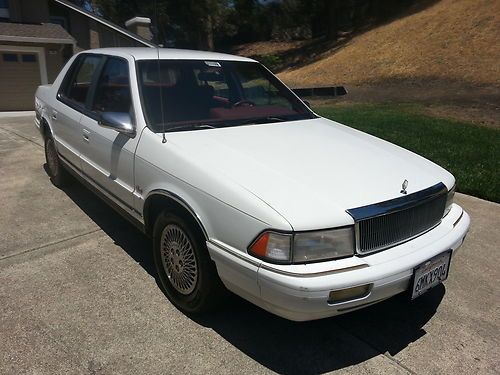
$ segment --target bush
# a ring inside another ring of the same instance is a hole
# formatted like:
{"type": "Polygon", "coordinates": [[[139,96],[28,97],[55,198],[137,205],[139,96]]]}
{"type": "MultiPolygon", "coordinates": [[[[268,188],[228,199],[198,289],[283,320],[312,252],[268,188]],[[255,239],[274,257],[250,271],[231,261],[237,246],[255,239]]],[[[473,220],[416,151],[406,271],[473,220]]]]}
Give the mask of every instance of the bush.
{"type": "Polygon", "coordinates": [[[268,54],[260,57],[258,59],[261,63],[269,69],[274,72],[278,70],[281,66],[282,62],[282,60],[279,56],[272,54],[268,54]]]}

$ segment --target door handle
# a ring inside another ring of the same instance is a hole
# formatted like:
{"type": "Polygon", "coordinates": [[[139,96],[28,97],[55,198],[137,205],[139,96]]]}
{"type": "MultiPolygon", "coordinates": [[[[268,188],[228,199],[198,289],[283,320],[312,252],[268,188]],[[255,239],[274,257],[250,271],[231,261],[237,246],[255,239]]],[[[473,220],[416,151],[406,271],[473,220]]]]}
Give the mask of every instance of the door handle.
{"type": "Polygon", "coordinates": [[[88,143],[90,141],[89,137],[90,133],[91,132],[86,129],[83,129],[83,135],[84,141],[88,143]]]}

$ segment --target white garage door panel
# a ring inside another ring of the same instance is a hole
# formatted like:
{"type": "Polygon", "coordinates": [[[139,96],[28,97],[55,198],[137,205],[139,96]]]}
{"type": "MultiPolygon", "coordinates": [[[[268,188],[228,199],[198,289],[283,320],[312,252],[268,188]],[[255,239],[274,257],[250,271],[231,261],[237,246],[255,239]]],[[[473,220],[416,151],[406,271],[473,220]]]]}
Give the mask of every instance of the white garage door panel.
{"type": "Polygon", "coordinates": [[[0,51],[0,110],[6,111],[13,110],[33,110],[34,106],[34,96],[36,89],[41,83],[40,71],[38,54],[30,52],[8,51],[0,51]],[[4,55],[17,55],[17,61],[4,61],[4,55]],[[35,62],[24,62],[21,55],[28,55],[30,60],[34,56],[35,62]]]}

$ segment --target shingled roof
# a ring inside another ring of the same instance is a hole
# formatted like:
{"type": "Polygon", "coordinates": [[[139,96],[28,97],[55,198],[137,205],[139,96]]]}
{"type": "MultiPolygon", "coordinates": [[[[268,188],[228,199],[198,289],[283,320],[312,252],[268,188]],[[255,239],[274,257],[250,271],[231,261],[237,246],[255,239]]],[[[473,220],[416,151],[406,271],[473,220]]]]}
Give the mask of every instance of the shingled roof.
{"type": "Polygon", "coordinates": [[[62,26],[55,24],[32,24],[10,23],[0,22],[0,41],[31,42],[65,44],[73,44],[76,42],[73,38],[62,26]]]}

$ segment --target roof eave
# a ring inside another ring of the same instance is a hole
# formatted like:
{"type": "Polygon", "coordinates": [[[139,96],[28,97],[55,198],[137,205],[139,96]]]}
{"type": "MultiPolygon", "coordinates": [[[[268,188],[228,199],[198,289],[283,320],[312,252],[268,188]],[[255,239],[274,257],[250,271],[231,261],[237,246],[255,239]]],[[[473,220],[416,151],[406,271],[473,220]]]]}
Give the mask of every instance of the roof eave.
{"type": "Polygon", "coordinates": [[[60,38],[46,38],[28,37],[18,36],[0,35],[0,41],[7,42],[15,42],[32,43],[55,44],[65,44],[74,45],[75,43],[74,39],[60,38]]]}
{"type": "Polygon", "coordinates": [[[71,9],[92,19],[120,33],[141,43],[148,47],[155,48],[157,47],[157,45],[147,40],[142,38],[135,34],[113,23],[91,13],[75,5],[64,0],[53,0],[57,3],[71,9]]]}

